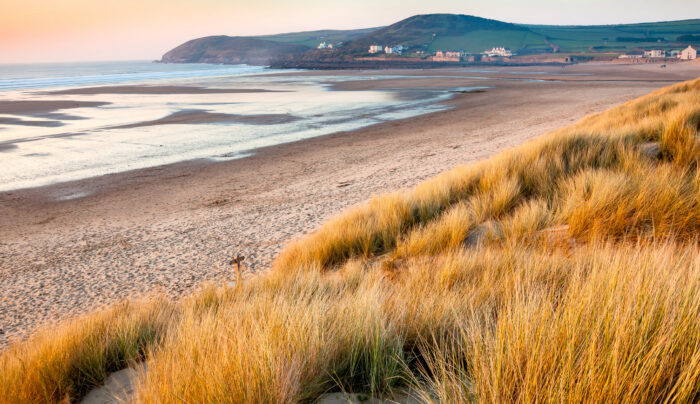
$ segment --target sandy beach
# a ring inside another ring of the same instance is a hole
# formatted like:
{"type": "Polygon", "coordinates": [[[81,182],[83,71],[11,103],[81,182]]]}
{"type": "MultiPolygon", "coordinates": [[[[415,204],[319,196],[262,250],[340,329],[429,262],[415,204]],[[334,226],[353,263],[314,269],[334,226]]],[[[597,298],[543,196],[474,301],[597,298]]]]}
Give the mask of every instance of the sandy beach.
{"type": "MultiPolygon", "coordinates": [[[[207,281],[226,282],[234,277],[228,261],[237,254],[246,255],[246,277],[265,271],[277,252],[291,239],[311,230],[338,212],[380,193],[411,186],[456,165],[473,162],[595,113],[676,82],[700,76],[700,64],[677,64],[661,70],[658,65],[580,65],[566,67],[567,77],[556,73],[542,74],[543,67],[495,68],[476,79],[463,77],[478,74],[451,70],[380,72],[372,75],[388,77],[366,81],[364,72],[343,72],[358,78],[334,85],[336,91],[412,87],[450,90],[477,85],[488,87],[485,91],[457,93],[447,103],[451,109],[407,119],[396,120],[360,129],[259,149],[249,157],[223,162],[196,160],[0,194],[0,348],[13,338],[21,338],[36,328],[128,297],[159,292],[180,296],[207,281]]],[[[53,113],[71,106],[23,104],[0,102],[0,112],[53,113]]],[[[197,119],[241,119],[237,116],[215,117],[193,113],[191,123],[181,116],[166,122],[146,122],[142,125],[195,124],[197,119]]],[[[101,94],[104,90],[138,94],[148,90],[126,87],[118,90],[74,89],[62,94],[101,94]]],[[[287,119],[292,117],[261,114],[261,119],[287,119]]],[[[288,75],[313,75],[319,72],[295,72],[288,75]]],[[[214,91],[175,88],[171,91],[214,91]]]]}

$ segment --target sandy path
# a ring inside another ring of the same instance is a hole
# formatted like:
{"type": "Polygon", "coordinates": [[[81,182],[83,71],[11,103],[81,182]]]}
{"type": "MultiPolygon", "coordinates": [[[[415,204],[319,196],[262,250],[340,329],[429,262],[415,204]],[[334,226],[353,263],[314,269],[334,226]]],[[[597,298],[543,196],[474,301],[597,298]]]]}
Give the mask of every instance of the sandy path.
{"type": "Polygon", "coordinates": [[[177,296],[206,281],[224,282],[233,276],[226,260],[239,253],[248,256],[249,275],[264,270],[286,241],[313,229],[333,215],[376,194],[412,185],[456,165],[481,159],[588,115],[662,87],[666,83],[555,83],[497,82],[498,88],[476,94],[459,94],[450,102],[454,109],[411,119],[386,123],[350,133],[342,133],[262,150],[250,158],[218,164],[191,162],[17,192],[0,193],[0,318],[0,347],[10,339],[24,335],[35,327],[104,305],[127,296],[145,294],[160,290],[177,296]]]}

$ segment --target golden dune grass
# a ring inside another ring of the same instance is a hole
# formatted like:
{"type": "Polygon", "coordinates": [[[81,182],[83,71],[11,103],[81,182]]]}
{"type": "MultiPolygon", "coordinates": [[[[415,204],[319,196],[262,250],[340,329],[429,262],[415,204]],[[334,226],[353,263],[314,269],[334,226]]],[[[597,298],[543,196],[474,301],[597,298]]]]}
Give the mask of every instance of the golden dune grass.
{"type": "Polygon", "coordinates": [[[700,135],[700,84],[699,80],[668,88],[597,115],[476,164],[456,168],[410,190],[380,196],[333,219],[309,235],[290,244],[275,261],[272,272],[234,287],[208,287],[177,303],[162,299],[127,304],[85,317],[16,344],[0,355],[0,402],[53,402],[77,399],[111,371],[145,359],[148,371],[141,370],[134,402],[180,402],[281,403],[312,402],[326,391],[343,390],[388,397],[410,394],[422,402],[697,402],[700,398],[700,135]]]}

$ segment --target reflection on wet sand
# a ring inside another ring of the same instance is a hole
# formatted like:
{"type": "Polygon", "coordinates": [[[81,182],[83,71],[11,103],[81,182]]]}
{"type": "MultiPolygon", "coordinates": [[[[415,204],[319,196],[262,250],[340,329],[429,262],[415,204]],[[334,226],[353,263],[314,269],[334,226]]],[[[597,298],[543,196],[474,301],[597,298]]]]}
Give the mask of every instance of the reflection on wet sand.
{"type": "Polygon", "coordinates": [[[50,127],[58,127],[63,126],[63,123],[59,121],[49,120],[39,121],[41,120],[25,120],[18,118],[14,118],[0,117],[0,125],[16,125],[27,126],[50,127]]]}
{"type": "Polygon", "coordinates": [[[14,144],[9,143],[7,144],[0,143],[0,152],[3,152],[12,150],[17,148],[18,146],[14,144]]]}
{"type": "Polygon", "coordinates": [[[49,113],[60,110],[69,109],[95,107],[103,106],[109,104],[108,102],[83,101],[69,100],[0,100],[0,114],[23,115],[28,116],[45,113],[49,113]]]}
{"type": "Polygon", "coordinates": [[[124,125],[113,127],[115,129],[122,129],[171,124],[192,124],[215,123],[238,123],[256,125],[270,125],[288,123],[296,121],[302,118],[287,114],[255,114],[249,115],[218,113],[215,113],[205,110],[186,110],[173,113],[163,118],[131,124],[124,125]]]}
{"type": "Polygon", "coordinates": [[[0,92],[0,144],[4,145],[3,161],[10,169],[0,172],[0,191],[44,185],[196,159],[226,160],[245,156],[260,148],[355,129],[382,122],[409,117],[448,108],[440,102],[452,97],[445,89],[397,89],[336,91],[326,84],[330,81],[347,80],[346,76],[328,72],[313,78],[289,76],[272,78],[262,75],[204,78],[137,84],[95,86],[64,89],[54,88],[41,90],[0,92]]]}
{"type": "Polygon", "coordinates": [[[165,86],[133,85],[125,86],[101,86],[95,87],[75,88],[64,90],[45,92],[38,92],[38,94],[59,95],[87,95],[110,94],[225,94],[248,93],[281,92],[281,90],[273,90],[254,88],[249,89],[223,88],[211,88],[191,86],[181,86],[169,85],[165,86]]]}

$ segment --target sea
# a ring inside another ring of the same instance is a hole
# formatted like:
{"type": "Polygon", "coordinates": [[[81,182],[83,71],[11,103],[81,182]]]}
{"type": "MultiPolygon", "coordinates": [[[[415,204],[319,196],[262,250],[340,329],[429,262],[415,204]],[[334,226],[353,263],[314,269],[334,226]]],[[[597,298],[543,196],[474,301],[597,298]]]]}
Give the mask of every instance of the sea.
{"type": "Polygon", "coordinates": [[[145,61],[119,62],[0,65],[0,192],[34,187],[198,159],[221,161],[250,156],[257,149],[344,131],[349,131],[388,121],[416,116],[449,108],[444,102],[453,95],[444,89],[397,89],[354,91],[342,91],[335,88],[338,83],[355,80],[380,80],[388,77],[368,72],[358,75],[327,73],[310,74],[300,71],[279,70],[247,65],[165,64],[145,61]],[[108,91],[115,86],[197,87],[201,92],[122,92],[108,91]],[[177,118],[188,114],[204,118],[194,122],[177,118]],[[88,88],[84,93],[66,90],[88,88]]]}

